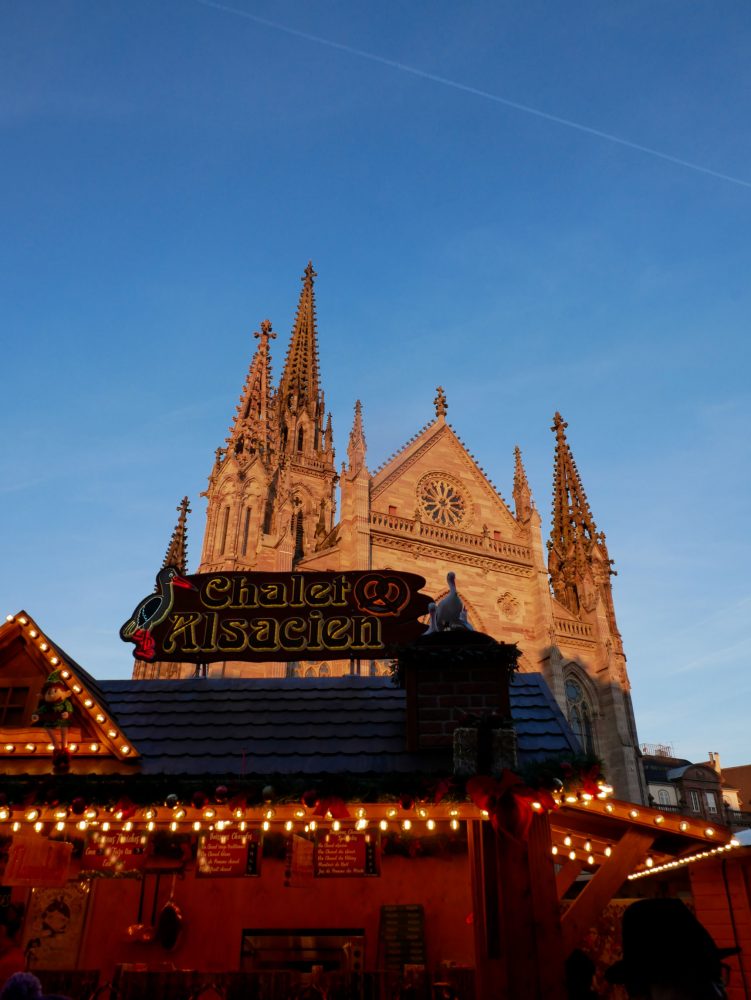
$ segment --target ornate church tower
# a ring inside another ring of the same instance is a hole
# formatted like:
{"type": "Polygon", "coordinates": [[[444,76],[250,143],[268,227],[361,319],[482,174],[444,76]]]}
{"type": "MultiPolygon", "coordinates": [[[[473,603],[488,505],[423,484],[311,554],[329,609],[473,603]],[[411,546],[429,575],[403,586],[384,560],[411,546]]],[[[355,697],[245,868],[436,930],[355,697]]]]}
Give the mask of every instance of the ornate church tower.
{"type": "Polygon", "coordinates": [[[268,320],[262,322],[257,345],[225,447],[218,450],[205,495],[208,499],[207,522],[199,572],[242,570],[288,571],[316,547],[317,542],[333,525],[335,472],[331,418],[324,424],[324,395],[320,385],[314,295],[315,272],[310,262],[303,276],[303,286],[278,391],[272,392],[270,341],[276,337],[268,320]]]}
{"type": "Polygon", "coordinates": [[[548,663],[549,683],[567,709],[569,719],[584,748],[617,763],[617,779],[621,788],[628,787],[631,799],[640,799],[643,795],[636,729],[622,640],[616,622],[610,577],[614,575],[603,532],[598,533],[565,432],[568,424],[556,412],[552,429],[556,436],[553,491],[552,529],[548,544],[548,568],[553,599],[553,625],[548,663]]]}

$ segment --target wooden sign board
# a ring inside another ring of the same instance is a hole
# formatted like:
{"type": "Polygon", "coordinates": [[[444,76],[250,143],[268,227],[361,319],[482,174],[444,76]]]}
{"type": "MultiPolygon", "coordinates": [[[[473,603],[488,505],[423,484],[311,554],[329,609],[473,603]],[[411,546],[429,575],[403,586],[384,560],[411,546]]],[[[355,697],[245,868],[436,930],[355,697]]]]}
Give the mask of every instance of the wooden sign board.
{"type": "Polygon", "coordinates": [[[380,943],[383,968],[390,971],[394,970],[400,972],[408,965],[425,967],[426,955],[424,925],[424,911],[422,905],[381,905],[380,924],[380,943]]]}
{"type": "Polygon", "coordinates": [[[14,836],[8,855],[8,859],[3,879],[5,885],[30,887],[63,886],[67,881],[73,847],[71,843],[51,840],[33,833],[29,835],[14,836]]]}
{"type": "Polygon", "coordinates": [[[198,846],[196,873],[198,877],[243,877],[260,875],[261,839],[259,832],[227,831],[208,832],[200,838],[198,846]]]}
{"type": "Polygon", "coordinates": [[[383,658],[393,648],[413,641],[426,630],[419,617],[426,615],[431,598],[419,591],[426,579],[415,574],[390,571],[259,573],[228,572],[183,576],[173,567],[164,567],[157,576],[157,591],[142,600],[119,631],[122,639],[135,645],[133,656],[142,661],[188,662],[205,663],[216,660],[274,661],[358,658],[383,658]]]}
{"type": "Polygon", "coordinates": [[[82,857],[82,869],[86,870],[110,872],[135,871],[143,869],[147,861],[148,838],[145,834],[129,833],[91,832],[87,838],[82,857]]]}
{"type": "Polygon", "coordinates": [[[338,832],[318,832],[315,843],[314,868],[316,877],[360,877],[380,875],[380,847],[378,834],[358,831],[338,832]]]}

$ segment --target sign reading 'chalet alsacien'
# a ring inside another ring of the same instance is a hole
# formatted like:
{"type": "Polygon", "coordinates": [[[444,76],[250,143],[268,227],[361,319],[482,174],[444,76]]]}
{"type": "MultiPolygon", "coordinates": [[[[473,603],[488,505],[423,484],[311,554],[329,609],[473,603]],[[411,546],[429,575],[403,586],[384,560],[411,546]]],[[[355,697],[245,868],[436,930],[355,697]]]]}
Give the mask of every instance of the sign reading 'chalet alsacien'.
{"type": "Polygon", "coordinates": [[[426,628],[418,619],[427,613],[430,597],[420,592],[426,580],[417,574],[387,571],[260,573],[227,572],[182,576],[176,568],[167,566],[157,576],[157,590],[140,602],[119,633],[124,641],[135,643],[134,656],[143,661],[205,662],[229,659],[251,661],[348,658],[379,658],[392,647],[415,640],[426,628]]]}

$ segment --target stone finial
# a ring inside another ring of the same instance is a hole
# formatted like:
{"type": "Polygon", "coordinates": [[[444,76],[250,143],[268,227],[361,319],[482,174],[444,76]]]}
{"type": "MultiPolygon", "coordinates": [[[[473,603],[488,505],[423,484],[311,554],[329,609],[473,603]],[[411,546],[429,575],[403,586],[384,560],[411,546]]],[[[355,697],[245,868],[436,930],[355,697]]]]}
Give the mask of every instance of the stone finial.
{"type": "Polygon", "coordinates": [[[253,337],[261,340],[261,346],[266,347],[268,344],[269,339],[276,339],[277,335],[276,333],[272,331],[272,322],[268,319],[264,319],[260,325],[260,332],[254,332],[253,337]]]}
{"type": "Polygon", "coordinates": [[[436,395],[433,402],[434,402],[436,413],[437,418],[445,418],[448,407],[445,393],[442,386],[438,386],[436,390],[436,395]]]}

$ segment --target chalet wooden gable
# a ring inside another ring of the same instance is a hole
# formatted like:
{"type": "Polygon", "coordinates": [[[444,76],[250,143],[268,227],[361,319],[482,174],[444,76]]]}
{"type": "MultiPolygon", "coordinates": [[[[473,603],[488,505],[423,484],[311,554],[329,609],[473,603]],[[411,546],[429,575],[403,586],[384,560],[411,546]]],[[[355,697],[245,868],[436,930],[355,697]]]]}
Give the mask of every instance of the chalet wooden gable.
{"type": "Polygon", "coordinates": [[[8,617],[0,626],[0,755],[5,773],[41,773],[50,769],[60,734],[33,721],[45,683],[54,671],[68,688],[72,712],[65,728],[65,740],[72,771],[83,769],[75,764],[79,760],[87,771],[123,770],[123,764],[130,773],[139,757],[138,751],[122,732],[98,684],[51,640],[28,613],[22,611],[8,617]]]}

